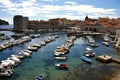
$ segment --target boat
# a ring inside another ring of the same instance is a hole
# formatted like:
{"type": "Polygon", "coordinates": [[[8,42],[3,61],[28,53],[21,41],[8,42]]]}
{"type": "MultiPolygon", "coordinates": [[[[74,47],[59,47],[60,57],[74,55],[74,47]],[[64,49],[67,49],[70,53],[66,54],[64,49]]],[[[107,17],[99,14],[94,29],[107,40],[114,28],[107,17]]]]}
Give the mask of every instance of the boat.
{"type": "Polygon", "coordinates": [[[33,51],[27,50],[23,50],[23,51],[31,54],[32,52],[33,51]]]}
{"type": "Polygon", "coordinates": [[[9,60],[9,59],[14,61],[18,63],[22,61],[18,58],[14,56],[11,57],[7,59],[9,60]]]}
{"type": "Polygon", "coordinates": [[[9,66],[6,66],[6,69],[4,66],[0,65],[0,76],[11,76],[13,73],[13,68],[9,66]]]}
{"type": "Polygon", "coordinates": [[[68,64],[55,64],[56,67],[62,69],[68,69],[68,64]]]}
{"type": "Polygon", "coordinates": [[[86,49],[87,51],[91,51],[92,49],[88,47],[86,49]]]}
{"type": "Polygon", "coordinates": [[[15,57],[16,57],[20,59],[22,59],[26,56],[22,54],[14,54],[10,56],[15,57]]]}
{"type": "Polygon", "coordinates": [[[16,65],[15,61],[8,59],[6,60],[2,60],[1,63],[2,66],[15,66],[16,65]]]}
{"type": "Polygon", "coordinates": [[[100,46],[96,43],[90,43],[88,44],[92,47],[98,47],[100,46]]]}
{"type": "Polygon", "coordinates": [[[31,56],[31,54],[23,51],[22,51],[18,54],[23,55],[27,57],[31,56]]]}
{"type": "Polygon", "coordinates": [[[59,52],[55,51],[54,54],[54,56],[63,55],[67,54],[64,52],[59,52]]]}
{"type": "Polygon", "coordinates": [[[87,57],[93,57],[95,54],[95,52],[91,51],[85,51],[85,54],[83,54],[87,57]]]}
{"type": "Polygon", "coordinates": [[[45,41],[41,41],[40,43],[43,47],[44,45],[45,47],[46,43],[45,41]]]}
{"type": "Polygon", "coordinates": [[[37,51],[38,48],[36,47],[28,46],[28,50],[33,51],[37,51]]]}
{"type": "Polygon", "coordinates": [[[40,75],[35,79],[38,80],[45,80],[45,76],[42,74],[40,75]]]}
{"type": "Polygon", "coordinates": [[[0,76],[10,76],[14,73],[10,70],[2,70],[4,71],[0,71],[0,76]]]}
{"type": "Polygon", "coordinates": [[[60,54],[59,52],[53,55],[56,57],[60,57],[67,56],[66,54],[62,52],[60,54]]]}
{"type": "Polygon", "coordinates": [[[36,47],[40,48],[42,46],[39,44],[33,44],[32,47],[36,47]]]}
{"type": "Polygon", "coordinates": [[[92,63],[92,60],[88,58],[85,56],[81,56],[81,59],[86,62],[88,63],[92,63]]]}
{"type": "Polygon", "coordinates": [[[87,49],[86,47],[85,54],[83,54],[87,57],[93,57],[95,55],[95,51],[94,53],[92,49],[88,47],[87,49]]]}
{"type": "Polygon", "coordinates": [[[104,42],[106,41],[102,42],[104,45],[109,46],[110,45],[109,42],[104,42]]]}
{"type": "Polygon", "coordinates": [[[58,56],[53,58],[57,59],[55,60],[66,60],[68,58],[65,56],[58,56]]]}

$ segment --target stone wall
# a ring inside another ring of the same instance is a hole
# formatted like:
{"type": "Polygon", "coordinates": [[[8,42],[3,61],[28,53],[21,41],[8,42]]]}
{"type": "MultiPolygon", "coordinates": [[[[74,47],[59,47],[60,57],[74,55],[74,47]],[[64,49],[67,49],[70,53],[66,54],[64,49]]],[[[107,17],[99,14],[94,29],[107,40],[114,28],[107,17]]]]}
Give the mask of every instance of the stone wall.
{"type": "Polygon", "coordinates": [[[81,30],[84,31],[89,31],[100,32],[104,33],[105,31],[104,27],[100,25],[85,25],[81,27],[81,30]]]}

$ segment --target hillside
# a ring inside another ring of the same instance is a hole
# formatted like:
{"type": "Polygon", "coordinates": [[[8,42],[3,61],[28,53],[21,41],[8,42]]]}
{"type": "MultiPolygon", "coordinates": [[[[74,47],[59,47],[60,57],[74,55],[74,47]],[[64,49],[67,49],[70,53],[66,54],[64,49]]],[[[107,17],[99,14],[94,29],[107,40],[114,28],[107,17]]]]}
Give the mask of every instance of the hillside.
{"type": "Polygon", "coordinates": [[[3,20],[0,19],[0,25],[9,25],[9,23],[7,21],[3,20]]]}

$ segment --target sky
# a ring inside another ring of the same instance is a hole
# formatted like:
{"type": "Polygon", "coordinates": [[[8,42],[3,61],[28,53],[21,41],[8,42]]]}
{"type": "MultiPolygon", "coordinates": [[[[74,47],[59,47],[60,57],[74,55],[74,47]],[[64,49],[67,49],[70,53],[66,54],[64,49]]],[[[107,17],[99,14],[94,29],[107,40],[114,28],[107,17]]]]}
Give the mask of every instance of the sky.
{"type": "Polygon", "coordinates": [[[26,17],[29,17],[29,20],[47,20],[53,18],[65,18],[75,20],[84,20],[84,19],[86,15],[91,18],[106,17],[112,18],[116,18],[120,17],[120,5],[119,7],[120,0],[0,0],[0,19],[8,21],[11,24],[13,24],[13,17],[16,15],[22,15],[26,17]]]}

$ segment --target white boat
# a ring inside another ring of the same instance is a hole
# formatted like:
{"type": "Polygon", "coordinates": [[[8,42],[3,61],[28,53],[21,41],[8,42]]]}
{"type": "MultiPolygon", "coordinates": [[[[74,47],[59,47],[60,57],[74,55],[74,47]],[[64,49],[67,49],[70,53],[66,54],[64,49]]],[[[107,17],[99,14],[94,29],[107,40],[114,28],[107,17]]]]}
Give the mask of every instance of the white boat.
{"type": "Polygon", "coordinates": [[[62,56],[58,57],[53,57],[57,60],[66,60],[68,58],[65,56],[62,56]]]}
{"type": "Polygon", "coordinates": [[[104,45],[109,46],[109,42],[102,42],[104,45]]]}
{"type": "Polygon", "coordinates": [[[43,40],[47,43],[49,43],[50,41],[52,40],[50,40],[47,38],[43,40]]]}
{"type": "Polygon", "coordinates": [[[23,51],[31,54],[32,52],[33,51],[27,50],[23,50],[23,51]]]}
{"type": "Polygon", "coordinates": [[[21,55],[22,54],[26,56],[30,56],[32,54],[27,52],[21,51],[21,55]]]}
{"type": "Polygon", "coordinates": [[[46,45],[46,42],[44,41],[42,41],[40,42],[42,46],[46,45]]]}
{"type": "Polygon", "coordinates": [[[7,58],[10,59],[18,63],[22,61],[18,58],[16,57],[9,57],[11,58],[7,58]]]}
{"type": "Polygon", "coordinates": [[[42,46],[39,44],[33,44],[32,47],[36,47],[40,48],[42,46]]]}
{"type": "Polygon", "coordinates": [[[88,44],[92,47],[98,47],[100,46],[96,43],[90,43],[88,44]]]}
{"type": "Polygon", "coordinates": [[[95,55],[95,51],[94,53],[92,49],[88,47],[89,48],[86,48],[84,55],[87,57],[93,57],[95,55]]]}
{"type": "Polygon", "coordinates": [[[20,59],[24,58],[25,56],[21,54],[15,54],[10,56],[15,57],[16,57],[20,59]]]}
{"type": "Polygon", "coordinates": [[[65,52],[61,51],[54,51],[54,55],[67,54],[65,52]]]}
{"type": "Polygon", "coordinates": [[[36,47],[28,46],[28,50],[33,51],[37,51],[38,48],[36,47]]]}
{"type": "Polygon", "coordinates": [[[8,59],[6,60],[2,60],[1,63],[2,66],[15,66],[16,65],[15,61],[8,59]]]}
{"type": "Polygon", "coordinates": [[[88,47],[86,49],[87,51],[91,51],[92,49],[88,47]]]}

